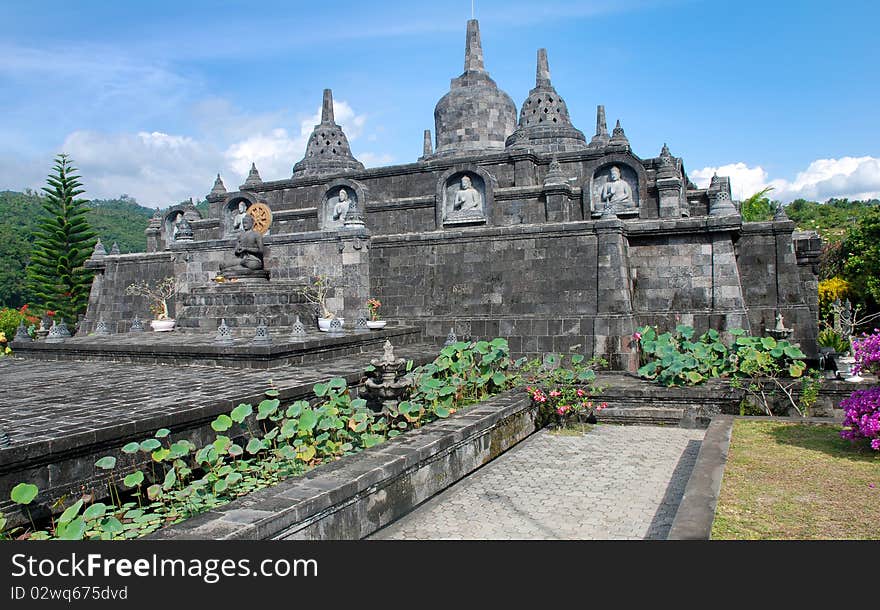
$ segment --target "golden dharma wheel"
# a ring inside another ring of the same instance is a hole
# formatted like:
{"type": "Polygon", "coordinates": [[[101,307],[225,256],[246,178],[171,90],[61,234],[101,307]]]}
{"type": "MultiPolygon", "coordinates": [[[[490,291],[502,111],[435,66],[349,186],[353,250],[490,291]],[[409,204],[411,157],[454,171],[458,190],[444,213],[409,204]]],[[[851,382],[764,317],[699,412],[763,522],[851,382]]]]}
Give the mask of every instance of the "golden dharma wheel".
{"type": "Polygon", "coordinates": [[[259,202],[253,204],[248,207],[246,213],[254,219],[254,229],[261,234],[265,234],[271,226],[272,220],[272,214],[270,208],[264,203],[259,202]]]}

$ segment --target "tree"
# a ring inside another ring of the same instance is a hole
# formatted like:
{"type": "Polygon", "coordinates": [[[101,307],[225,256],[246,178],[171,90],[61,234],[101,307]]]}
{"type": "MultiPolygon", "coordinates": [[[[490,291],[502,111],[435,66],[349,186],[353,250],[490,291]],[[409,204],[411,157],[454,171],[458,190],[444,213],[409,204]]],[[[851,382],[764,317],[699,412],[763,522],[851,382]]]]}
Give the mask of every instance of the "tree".
{"type": "Polygon", "coordinates": [[[45,196],[40,200],[45,216],[39,223],[27,272],[31,292],[40,304],[71,321],[84,311],[87,305],[92,277],[92,272],[82,267],[92,252],[95,242],[95,236],[86,219],[87,200],[76,198],[85,191],[67,154],[59,154],[55,160],[54,171],[47,179],[48,186],[41,189],[45,196]]]}
{"type": "Polygon", "coordinates": [[[741,202],[741,214],[744,221],[754,222],[757,221],[768,221],[772,219],[776,208],[766,196],[774,187],[767,187],[741,202]]]}
{"type": "Polygon", "coordinates": [[[880,208],[875,208],[860,218],[858,222],[849,232],[844,240],[843,249],[846,254],[844,266],[844,278],[852,284],[857,292],[867,297],[871,297],[875,303],[880,303],[880,208]]]}

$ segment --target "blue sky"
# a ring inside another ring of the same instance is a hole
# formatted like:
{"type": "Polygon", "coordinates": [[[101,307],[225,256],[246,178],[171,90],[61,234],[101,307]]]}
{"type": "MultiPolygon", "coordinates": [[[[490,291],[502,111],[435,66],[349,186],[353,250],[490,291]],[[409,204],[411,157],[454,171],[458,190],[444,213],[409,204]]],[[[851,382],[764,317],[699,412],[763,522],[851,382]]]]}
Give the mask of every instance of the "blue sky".
{"type": "MultiPolygon", "coordinates": [[[[41,186],[56,152],[69,152],[79,165],[89,197],[135,196],[144,205],[162,206],[207,193],[218,170],[230,188],[241,183],[252,160],[266,180],[287,178],[316,120],[323,87],[333,88],[338,114],[356,156],[369,166],[412,162],[421,154],[422,130],[433,127],[433,107],[462,69],[465,25],[471,13],[471,0],[426,4],[411,2],[164,2],[23,2],[0,1],[4,36],[0,41],[0,190],[41,186]]],[[[735,193],[744,196],[770,184],[779,198],[880,195],[880,124],[876,111],[880,88],[876,31],[880,10],[874,2],[736,2],[688,0],[607,0],[584,2],[479,0],[474,4],[481,27],[486,66],[497,83],[520,105],[534,84],[536,48],[547,47],[554,86],[567,102],[574,124],[590,136],[594,128],[596,104],[605,104],[610,123],[619,117],[637,155],[655,157],[665,141],[683,159],[692,179],[703,184],[715,170],[732,176],[735,193]]]]}

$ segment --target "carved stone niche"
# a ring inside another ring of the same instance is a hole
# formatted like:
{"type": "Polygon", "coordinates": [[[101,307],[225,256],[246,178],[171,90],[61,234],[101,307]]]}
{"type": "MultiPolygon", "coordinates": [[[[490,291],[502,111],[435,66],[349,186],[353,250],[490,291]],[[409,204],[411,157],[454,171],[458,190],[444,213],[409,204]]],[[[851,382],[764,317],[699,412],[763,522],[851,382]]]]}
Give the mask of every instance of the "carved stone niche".
{"type": "Polygon", "coordinates": [[[248,208],[257,201],[252,197],[245,194],[238,194],[229,198],[223,206],[222,220],[223,234],[224,237],[231,237],[242,231],[241,224],[242,219],[248,208]]]}
{"type": "Polygon", "coordinates": [[[174,206],[165,214],[162,225],[162,229],[165,243],[170,244],[176,242],[181,223],[184,216],[184,211],[182,206],[174,206]]]}
{"type": "Polygon", "coordinates": [[[642,181],[639,172],[627,163],[616,160],[604,163],[595,169],[590,180],[588,187],[583,189],[584,196],[589,197],[589,201],[585,201],[585,206],[594,218],[601,216],[606,205],[610,204],[617,217],[639,217],[641,194],[640,184],[642,181]]]}
{"type": "Polygon", "coordinates": [[[364,226],[364,211],[367,195],[365,188],[357,181],[346,179],[337,179],[327,184],[319,212],[320,225],[322,230],[339,230],[346,227],[355,228],[364,226]]]}
{"type": "Polygon", "coordinates": [[[448,227],[487,224],[490,217],[493,201],[493,189],[495,180],[493,176],[480,167],[455,167],[444,173],[438,181],[436,194],[437,222],[438,227],[448,227]]]}

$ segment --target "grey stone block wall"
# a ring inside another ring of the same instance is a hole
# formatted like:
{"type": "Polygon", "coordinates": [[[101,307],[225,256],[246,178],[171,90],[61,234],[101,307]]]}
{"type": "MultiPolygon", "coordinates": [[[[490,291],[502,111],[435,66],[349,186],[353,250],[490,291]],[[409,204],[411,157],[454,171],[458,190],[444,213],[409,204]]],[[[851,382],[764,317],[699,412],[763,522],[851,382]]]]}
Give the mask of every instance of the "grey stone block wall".
{"type": "MultiPolygon", "coordinates": [[[[96,271],[91,290],[87,311],[80,328],[81,333],[86,334],[93,331],[100,317],[105,321],[112,332],[127,332],[135,315],[145,321],[153,318],[149,309],[150,303],[147,298],[139,296],[130,296],[125,294],[126,287],[133,283],[143,281],[154,283],[174,274],[174,255],[168,251],[154,254],[133,254],[106,256],[100,262],[90,261],[86,265],[96,271]]],[[[174,299],[170,299],[169,307],[173,312],[174,299]]]]}
{"type": "Polygon", "coordinates": [[[736,245],[738,266],[742,277],[743,293],[753,334],[763,334],[763,329],[774,327],[777,310],[782,313],[786,326],[795,329],[791,340],[800,342],[802,348],[809,356],[816,356],[818,348],[816,344],[817,326],[816,315],[817,305],[812,305],[812,282],[803,280],[793,241],[794,223],[790,221],[776,222],[755,222],[743,223],[741,236],[736,245]]]}

